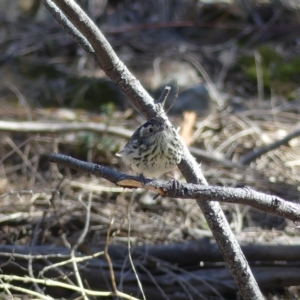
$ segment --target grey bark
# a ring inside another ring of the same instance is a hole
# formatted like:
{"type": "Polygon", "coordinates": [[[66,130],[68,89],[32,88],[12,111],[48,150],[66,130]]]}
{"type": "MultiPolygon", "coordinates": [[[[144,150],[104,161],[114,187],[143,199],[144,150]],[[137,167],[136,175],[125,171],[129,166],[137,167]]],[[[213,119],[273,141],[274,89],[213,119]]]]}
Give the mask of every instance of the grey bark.
{"type": "MultiPolygon", "coordinates": [[[[139,82],[129,71],[119,59],[101,32],[97,27],[80,8],[73,0],[54,0],[53,2],[61,9],[68,19],[80,32],[87,40],[95,51],[96,59],[107,75],[111,79],[126,93],[136,106],[144,115],[148,119],[157,115],[160,111],[160,107],[156,106],[153,100],[144,89],[139,82]]],[[[197,202],[202,211],[219,247],[243,299],[264,299],[260,291],[248,264],[234,235],[231,230],[219,203],[206,201],[208,202],[197,202]]],[[[181,172],[188,182],[193,183],[207,184],[199,165],[191,155],[186,146],[184,144],[184,156],[179,166],[181,172]]],[[[43,0],[44,3],[49,6],[50,0],[43,0]]]]}

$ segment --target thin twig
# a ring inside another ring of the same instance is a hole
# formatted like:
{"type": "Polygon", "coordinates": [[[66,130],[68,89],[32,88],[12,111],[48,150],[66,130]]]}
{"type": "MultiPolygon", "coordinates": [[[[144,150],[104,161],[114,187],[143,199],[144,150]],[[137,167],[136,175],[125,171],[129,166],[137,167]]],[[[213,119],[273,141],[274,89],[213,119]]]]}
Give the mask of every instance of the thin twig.
{"type": "Polygon", "coordinates": [[[157,104],[161,104],[162,106],[163,108],[164,106],[166,101],[169,94],[171,90],[171,87],[167,86],[166,86],[162,92],[160,96],[155,102],[157,104]]]}
{"type": "MultiPolygon", "coordinates": [[[[124,92],[133,102],[136,107],[140,110],[147,119],[157,116],[161,111],[150,96],[141,85],[139,81],[134,77],[119,59],[108,42],[105,38],[100,30],[89,18],[75,2],[71,0],[53,0],[73,24],[89,42],[95,51],[97,57],[97,61],[108,77],[112,79],[124,92]]],[[[255,299],[259,300],[263,298],[256,281],[236,239],[232,232],[223,212],[217,202],[197,202],[204,214],[208,225],[212,231],[226,262],[242,296],[245,299],[255,299]]],[[[181,141],[184,153],[179,167],[183,175],[188,182],[201,183],[207,185],[207,182],[203,175],[199,166],[188,150],[179,136],[177,138],[181,141]]],[[[51,0],[43,0],[44,4],[51,0]]]]}
{"type": "Polygon", "coordinates": [[[259,52],[259,51],[255,50],[254,54],[256,70],[257,80],[258,98],[259,103],[262,104],[264,99],[264,86],[262,68],[261,56],[259,52]]]}
{"type": "MultiPolygon", "coordinates": [[[[67,284],[57,281],[50,279],[39,279],[26,277],[22,277],[13,275],[6,275],[0,274],[0,278],[4,281],[14,281],[29,282],[33,282],[47,286],[49,286],[60,287],[78,292],[82,291],[78,287],[67,284]]],[[[115,293],[109,291],[107,292],[103,292],[93,291],[85,289],[85,293],[90,296],[108,297],[112,297],[114,296],[126,299],[133,300],[141,300],[139,299],[121,292],[117,291],[117,294],[113,294],[115,293]]],[[[47,300],[52,299],[54,298],[48,296],[44,296],[32,291],[26,290],[28,289],[24,290],[23,289],[19,287],[15,287],[7,283],[4,284],[8,287],[12,289],[13,288],[20,291],[21,291],[25,293],[31,292],[28,294],[30,294],[41,297],[41,299],[45,299],[47,300]]],[[[0,288],[2,287],[0,283],[0,288]]]]}
{"type": "Polygon", "coordinates": [[[144,300],[146,300],[146,297],[141,283],[135,267],[132,259],[131,252],[130,236],[131,232],[131,208],[136,194],[134,192],[131,197],[130,201],[128,205],[127,213],[128,219],[128,237],[127,241],[128,249],[128,255],[131,266],[136,278],[140,290],[142,294],[144,300]]]}
{"type": "Polygon", "coordinates": [[[46,296],[37,292],[30,290],[17,286],[7,283],[3,283],[5,284],[0,284],[0,288],[6,289],[10,289],[15,290],[24,294],[32,295],[33,296],[37,297],[37,299],[49,300],[53,300],[55,299],[49,296],[46,296]]]}
{"type": "MultiPolygon", "coordinates": [[[[2,156],[1,157],[0,161],[0,165],[2,165],[4,161],[8,158],[17,151],[13,149],[2,156]]],[[[22,142],[23,143],[18,144],[18,149],[20,149],[24,146],[25,146],[31,142],[35,140],[35,136],[30,136],[29,138],[22,142]]],[[[2,131],[1,129],[1,125],[0,127],[0,131],[2,131]]],[[[1,124],[1,120],[0,122],[1,124]]],[[[14,121],[13,123],[15,123],[14,121]]]]}
{"type": "Polygon", "coordinates": [[[215,283],[216,285],[216,282],[213,282],[212,278],[210,278],[209,282],[199,276],[195,275],[194,273],[183,269],[184,268],[179,268],[178,266],[169,264],[165,264],[162,262],[160,262],[159,267],[159,269],[162,265],[167,272],[169,268],[170,269],[177,273],[181,273],[190,277],[194,279],[195,281],[192,282],[199,282],[205,286],[218,297],[218,299],[222,300],[226,300],[223,297],[214,286],[215,283]]]}
{"type": "Polygon", "coordinates": [[[48,1],[44,1],[44,5],[56,20],[57,22],[63,26],[67,33],[71,36],[74,41],[78,44],[88,53],[89,53],[94,56],[94,59],[96,59],[96,55],[94,50],[87,40],[76,28],[66,17],[57,6],[50,1],[46,0],[48,1]]]}
{"type": "MultiPolygon", "coordinates": [[[[73,259],[74,258],[72,258],[56,263],[54,263],[50,265],[43,268],[42,271],[41,270],[39,274],[42,278],[44,276],[43,274],[48,271],[54,268],[56,268],[72,263],[73,259]]],[[[75,257],[76,262],[79,263],[95,258],[104,254],[104,252],[102,251],[92,255],[81,257],[75,257]]],[[[32,256],[36,259],[37,256],[38,258],[38,259],[45,258],[43,257],[47,258],[50,256],[48,255],[36,255],[36,256],[32,256]]],[[[60,257],[64,257],[62,256],[58,256],[57,254],[55,255],[51,255],[51,258],[60,257]]],[[[22,258],[27,256],[19,254],[18,257],[22,258]]],[[[68,258],[71,256],[69,255],[65,255],[66,258],[68,258]]],[[[1,256],[4,256],[5,253],[0,253],[1,256]]],[[[14,257],[17,257],[15,253],[14,257]]]]}
{"type": "Polygon", "coordinates": [[[139,263],[138,264],[139,268],[141,268],[144,273],[147,274],[151,281],[159,292],[160,292],[162,297],[167,300],[169,300],[169,298],[165,291],[163,289],[159,284],[153,275],[143,264],[139,263]]]}
{"type": "Polygon", "coordinates": [[[26,100],[24,96],[10,81],[5,81],[5,83],[4,84],[16,95],[19,100],[19,105],[23,107],[24,107],[26,114],[28,120],[32,121],[31,110],[31,109],[26,100]]]}
{"type": "Polygon", "coordinates": [[[212,99],[217,105],[219,108],[223,106],[224,102],[222,97],[217,90],[214,84],[210,78],[208,74],[204,68],[198,61],[194,56],[190,55],[186,55],[185,58],[187,61],[194,65],[201,74],[203,77],[208,87],[209,92],[212,99]]]}
{"type": "Polygon", "coordinates": [[[32,171],[35,176],[41,183],[46,184],[46,182],[42,177],[36,170],[32,165],[30,161],[28,159],[14,142],[8,137],[6,137],[5,140],[11,147],[20,157],[23,161],[26,166],[27,167],[32,171]]]}
{"type": "MultiPolygon", "coordinates": [[[[37,133],[43,134],[44,133],[60,133],[75,132],[84,131],[91,132],[114,135],[114,136],[126,139],[128,139],[133,135],[133,131],[121,127],[113,126],[108,126],[102,123],[82,122],[63,123],[29,122],[20,122],[4,121],[0,121],[0,131],[14,132],[37,133]]],[[[219,157],[213,153],[209,153],[205,150],[199,149],[193,147],[189,147],[189,151],[201,161],[216,163],[231,168],[236,167],[240,166],[227,159],[219,157]]],[[[0,163],[1,162],[15,152],[15,150],[13,150],[0,159],[0,163]]],[[[26,144],[31,140],[35,138],[32,137],[18,146],[21,147],[26,144]]]]}
{"type": "MultiPolygon", "coordinates": [[[[41,223],[43,219],[42,217],[37,223],[33,231],[31,243],[30,248],[30,253],[28,261],[28,272],[30,277],[33,278],[34,278],[34,276],[32,264],[33,261],[32,256],[32,248],[36,245],[36,241],[38,237],[38,232],[40,228],[41,223]]],[[[44,291],[41,289],[37,283],[33,282],[33,285],[37,293],[44,295],[44,291]]]]}
{"type": "Polygon", "coordinates": [[[286,136],[284,138],[277,140],[270,144],[255,150],[245,155],[239,160],[239,164],[242,165],[247,165],[249,164],[256,159],[265,154],[285,144],[286,144],[293,139],[299,137],[300,135],[300,127],[297,128],[297,129],[286,136]]]}
{"type": "Polygon", "coordinates": [[[104,254],[106,260],[109,268],[110,278],[111,276],[111,282],[114,295],[115,294],[116,294],[118,290],[117,289],[114,273],[112,262],[109,255],[108,250],[108,249],[110,242],[109,240],[112,226],[114,222],[114,216],[112,216],[111,221],[108,228],[106,237],[106,241],[105,245],[104,254]]]}
{"type": "MultiPolygon", "coordinates": [[[[0,121],[0,131],[13,132],[36,133],[60,133],[71,132],[86,131],[100,133],[105,133],[112,134],[119,137],[127,138],[132,135],[132,131],[120,127],[112,126],[108,126],[102,123],[84,122],[86,123],[74,122],[70,123],[70,122],[55,123],[43,122],[20,122],[4,121],[0,121]]],[[[22,145],[25,143],[23,141],[22,145]]]]}
{"type": "Polygon", "coordinates": [[[269,195],[257,192],[247,187],[243,188],[234,188],[202,185],[198,184],[180,183],[175,181],[167,182],[158,181],[145,178],[145,185],[141,181],[139,177],[127,175],[116,171],[107,167],[91,163],[84,162],[70,157],[59,154],[51,154],[49,160],[60,164],[83,172],[100,176],[109,181],[120,186],[134,188],[144,188],[155,192],[163,196],[168,197],[187,199],[195,198],[198,201],[213,201],[218,198],[220,202],[237,203],[251,206],[266,212],[273,214],[295,221],[300,221],[300,205],[286,201],[277,196],[269,195]]]}
{"type": "Polygon", "coordinates": [[[14,296],[13,296],[8,288],[8,286],[4,283],[2,279],[0,279],[0,286],[2,286],[5,292],[10,296],[12,300],[15,300],[14,296]]]}
{"type": "Polygon", "coordinates": [[[88,232],[88,230],[90,223],[90,214],[92,199],[92,192],[89,192],[88,202],[87,206],[82,200],[80,196],[78,200],[85,207],[86,211],[86,217],[84,229],[75,243],[72,247],[70,253],[73,267],[76,279],[80,289],[81,289],[81,293],[82,297],[86,300],[88,300],[82,281],[79,271],[75,254],[75,252],[80,244],[83,242],[85,237],[88,232]]]}
{"type": "Polygon", "coordinates": [[[197,297],[197,299],[207,300],[207,298],[200,293],[193,285],[185,280],[180,279],[180,278],[177,273],[174,272],[169,269],[164,267],[160,267],[160,271],[161,270],[167,274],[172,278],[173,278],[174,282],[177,282],[181,287],[185,293],[185,299],[188,299],[193,300],[194,298],[193,296],[192,298],[191,292],[193,292],[197,297]],[[187,286],[187,287],[185,286],[186,284],[187,286]]]}
{"type": "Polygon", "coordinates": [[[255,129],[253,128],[247,128],[247,129],[240,131],[233,135],[222,143],[221,142],[220,146],[215,149],[216,153],[222,153],[222,152],[226,147],[242,137],[247,136],[254,133],[255,131],[255,129]]]}
{"type": "Polygon", "coordinates": [[[91,209],[92,199],[93,193],[91,192],[90,191],[87,204],[84,203],[81,198],[82,194],[81,193],[78,199],[78,200],[86,210],[86,218],[84,227],[82,232],[76,242],[72,247],[72,251],[74,251],[74,254],[80,244],[82,244],[88,232],[88,231],[90,224],[90,219],[91,209]]]}

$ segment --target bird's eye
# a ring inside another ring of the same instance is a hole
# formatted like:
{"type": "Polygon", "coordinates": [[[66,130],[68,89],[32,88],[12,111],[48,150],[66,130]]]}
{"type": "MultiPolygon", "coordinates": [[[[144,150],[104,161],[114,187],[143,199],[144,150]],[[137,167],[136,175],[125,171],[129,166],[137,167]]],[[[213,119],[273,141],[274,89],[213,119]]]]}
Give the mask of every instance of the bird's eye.
{"type": "Polygon", "coordinates": [[[151,128],[149,128],[149,132],[152,133],[153,131],[153,129],[151,128]]]}

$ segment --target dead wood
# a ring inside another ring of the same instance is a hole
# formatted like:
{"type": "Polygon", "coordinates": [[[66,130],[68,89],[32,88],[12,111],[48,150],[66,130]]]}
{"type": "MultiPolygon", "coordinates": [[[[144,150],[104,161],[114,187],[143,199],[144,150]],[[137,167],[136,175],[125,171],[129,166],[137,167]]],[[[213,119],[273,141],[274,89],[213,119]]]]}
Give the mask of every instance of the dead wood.
{"type": "MultiPolygon", "coordinates": [[[[222,256],[216,244],[206,239],[202,239],[183,244],[174,244],[162,246],[140,246],[132,247],[131,253],[146,295],[150,299],[165,299],[158,287],[163,290],[165,295],[173,299],[186,299],[187,293],[179,282],[183,283],[187,287],[194,287],[188,291],[194,296],[199,295],[224,295],[236,292],[236,288],[229,272],[223,262],[222,256]]],[[[250,265],[255,277],[261,289],[266,291],[292,285],[300,285],[300,280],[298,263],[300,259],[300,245],[296,245],[249,244],[241,246],[250,265]]],[[[69,257],[69,249],[62,247],[44,245],[31,248],[19,246],[0,246],[0,264],[4,274],[13,274],[17,276],[23,276],[27,274],[28,261],[31,256],[33,269],[37,278],[50,278],[62,281],[62,274],[68,274],[69,278],[73,280],[73,271],[71,263],[55,268],[48,268],[52,264],[65,261],[69,257]],[[43,271],[45,267],[50,269],[43,271]]],[[[124,292],[137,296],[139,292],[134,274],[128,261],[128,248],[121,245],[110,245],[108,252],[111,259],[117,284],[122,285],[124,292]]],[[[88,283],[89,287],[96,290],[111,290],[110,284],[106,281],[109,276],[109,268],[103,255],[96,258],[92,258],[78,263],[81,277],[84,282],[88,283]]],[[[46,291],[54,297],[60,295],[66,297],[70,297],[70,291],[57,287],[47,287],[46,291]]],[[[104,246],[86,248],[90,254],[104,251],[104,246]]],[[[76,252],[76,258],[85,257],[82,253],[76,252]]],[[[4,278],[8,279],[9,275],[4,278]]]]}
{"type": "MultiPolygon", "coordinates": [[[[49,0],[43,1],[50,12],[56,19],[62,19],[66,16],[73,26],[69,28],[72,37],[77,36],[82,41],[81,35],[85,37],[95,52],[96,59],[99,64],[108,77],[112,79],[125,93],[130,98],[134,104],[148,119],[159,115],[163,112],[161,105],[157,105],[145,90],[140,83],[120,60],[100,30],[85,13],[75,2],[54,0],[55,5],[49,0]],[[73,27],[77,27],[78,31],[72,31],[73,27]],[[61,14],[57,8],[61,9],[61,14]]],[[[203,201],[205,202],[197,202],[203,213],[207,223],[215,237],[217,242],[243,298],[246,299],[264,299],[240,248],[220,206],[217,202],[203,201]]],[[[186,147],[182,142],[183,152],[183,157],[178,167],[188,182],[195,183],[208,184],[199,166],[186,147]]],[[[68,26],[66,21],[63,26],[68,26]]],[[[179,140],[182,139],[178,136],[179,140]]]]}

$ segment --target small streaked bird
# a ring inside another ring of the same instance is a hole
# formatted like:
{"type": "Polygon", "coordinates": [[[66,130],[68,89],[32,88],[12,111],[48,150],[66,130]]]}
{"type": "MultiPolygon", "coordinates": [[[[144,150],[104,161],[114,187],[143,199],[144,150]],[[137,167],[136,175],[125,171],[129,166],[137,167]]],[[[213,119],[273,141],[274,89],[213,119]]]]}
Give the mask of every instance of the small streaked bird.
{"type": "Polygon", "coordinates": [[[181,161],[183,153],[182,145],[179,139],[173,126],[168,125],[162,117],[156,117],[151,119],[138,128],[124,147],[122,151],[115,154],[120,157],[121,157],[125,164],[129,166],[134,171],[138,173],[142,176],[155,177],[168,172],[175,168],[181,161]]]}

